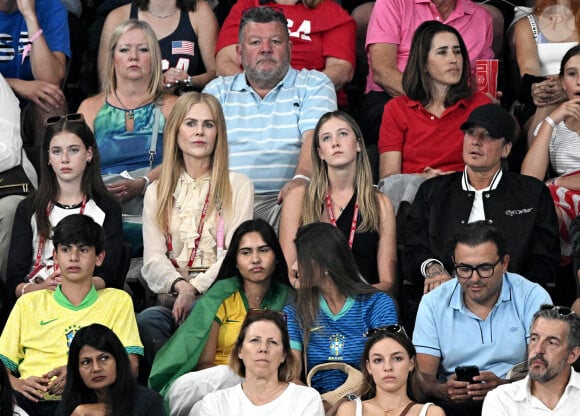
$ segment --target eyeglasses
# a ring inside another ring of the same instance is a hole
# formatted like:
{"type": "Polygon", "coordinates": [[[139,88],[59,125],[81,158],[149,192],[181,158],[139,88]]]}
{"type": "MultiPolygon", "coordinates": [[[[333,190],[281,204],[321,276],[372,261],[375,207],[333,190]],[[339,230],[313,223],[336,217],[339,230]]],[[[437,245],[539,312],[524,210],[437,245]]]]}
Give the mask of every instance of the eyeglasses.
{"type": "Polygon", "coordinates": [[[66,121],[73,122],[85,122],[83,113],[70,113],[72,114],[68,114],[61,116],[56,116],[50,117],[45,120],[45,124],[46,126],[59,123],[66,120],[66,121]]]}
{"type": "Polygon", "coordinates": [[[246,319],[259,316],[268,319],[272,319],[275,317],[281,318],[287,324],[287,314],[281,311],[274,310],[268,309],[256,308],[252,308],[247,311],[246,319]]]}
{"type": "Polygon", "coordinates": [[[575,313],[571,308],[563,306],[547,305],[541,305],[540,310],[542,311],[553,310],[560,316],[564,317],[568,317],[575,314],[575,313]]]}
{"type": "Polygon", "coordinates": [[[364,337],[369,338],[380,335],[382,333],[401,334],[408,338],[409,338],[403,326],[398,324],[384,326],[382,327],[372,328],[362,334],[364,337]]]}
{"type": "Polygon", "coordinates": [[[490,278],[494,273],[495,268],[498,264],[502,262],[502,257],[497,262],[493,264],[487,263],[483,263],[476,266],[473,266],[465,264],[454,265],[455,274],[460,278],[464,279],[468,279],[472,277],[474,271],[478,271],[477,272],[480,278],[490,278]]]}

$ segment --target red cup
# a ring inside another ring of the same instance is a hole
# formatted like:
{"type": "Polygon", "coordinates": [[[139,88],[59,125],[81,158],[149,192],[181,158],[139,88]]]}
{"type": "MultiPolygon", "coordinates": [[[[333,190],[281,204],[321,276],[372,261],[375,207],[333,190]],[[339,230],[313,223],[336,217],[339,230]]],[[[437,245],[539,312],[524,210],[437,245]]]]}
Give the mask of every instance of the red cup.
{"type": "Polygon", "coordinates": [[[498,59],[481,59],[476,61],[476,69],[477,91],[483,93],[488,93],[494,97],[497,97],[497,88],[498,68],[499,64],[498,59]]]}

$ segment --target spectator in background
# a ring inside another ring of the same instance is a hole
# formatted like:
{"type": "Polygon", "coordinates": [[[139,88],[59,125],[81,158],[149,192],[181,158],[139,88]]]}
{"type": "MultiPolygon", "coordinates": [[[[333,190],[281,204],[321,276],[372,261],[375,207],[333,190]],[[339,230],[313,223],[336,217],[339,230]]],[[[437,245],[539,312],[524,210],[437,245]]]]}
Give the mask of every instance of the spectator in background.
{"type": "MultiPolygon", "coordinates": [[[[508,251],[510,255],[509,270],[541,285],[553,294],[557,279],[559,262],[559,247],[556,216],[548,190],[540,181],[506,170],[503,162],[511,150],[514,131],[514,121],[507,111],[494,104],[487,104],[474,110],[461,128],[464,132],[463,157],[466,165],[464,171],[434,178],[424,182],[419,188],[408,218],[406,233],[403,239],[403,271],[406,282],[405,292],[412,293],[410,297],[418,301],[423,293],[429,292],[442,283],[452,278],[453,272],[452,248],[450,244],[456,231],[466,224],[482,220],[500,229],[506,234],[508,251]]],[[[415,320],[412,311],[411,321],[415,320]]]]}
{"type": "Polygon", "coordinates": [[[395,409],[399,415],[438,416],[446,416],[441,408],[430,403],[421,404],[422,400],[420,389],[422,378],[417,368],[416,359],[416,351],[404,328],[400,325],[390,325],[371,329],[364,334],[367,339],[361,360],[361,370],[363,374],[364,380],[359,392],[360,396],[353,401],[342,404],[338,411],[337,416],[357,416],[378,414],[377,410],[387,413],[395,409]]]}
{"type": "MultiPolygon", "coordinates": [[[[327,75],[338,90],[344,87],[353,78],[355,62],[355,22],[338,3],[332,0],[276,0],[266,5],[275,8],[279,8],[288,21],[289,36],[292,44],[291,66],[295,69],[312,69],[320,71],[327,75]]],[[[217,62],[217,74],[223,76],[234,75],[242,71],[237,54],[237,45],[242,41],[238,39],[239,27],[243,13],[246,9],[264,4],[262,0],[240,0],[234,4],[219,33],[216,58],[217,62]]]]}
{"type": "Polygon", "coordinates": [[[529,371],[528,376],[521,380],[508,385],[498,387],[487,395],[483,405],[482,416],[532,416],[545,414],[567,416],[577,413],[580,400],[580,376],[571,366],[580,356],[580,317],[573,311],[565,307],[549,305],[543,305],[534,316],[531,329],[528,350],[528,363],[529,371]]]}
{"type": "Polygon", "coordinates": [[[230,354],[243,322],[250,310],[255,309],[281,310],[287,302],[291,290],[288,280],[288,270],[274,230],[263,219],[247,220],[239,226],[232,237],[231,248],[225,256],[217,278],[213,285],[195,304],[189,316],[157,354],[152,368],[149,385],[163,394],[172,416],[188,416],[195,403],[211,392],[238,384],[242,380],[227,366],[230,354]]]}
{"type": "MultiPolygon", "coordinates": [[[[339,110],[324,114],[315,127],[311,153],[313,172],[312,180],[305,186],[297,186],[288,193],[282,208],[279,237],[288,264],[293,264],[296,259],[296,251],[294,241],[299,226],[314,222],[322,221],[330,223],[339,228],[348,240],[359,270],[368,283],[394,296],[396,288],[396,232],[395,217],[392,205],[388,198],[373,187],[371,170],[364,142],[360,128],[349,115],[339,110]]],[[[296,278],[291,272],[290,281],[296,278]]]]}
{"type": "Polygon", "coordinates": [[[93,323],[100,323],[112,329],[121,340],[130,358],[133,376],[138,376],[139,356],[143,354],[143,348],[140,341],[131,299],[126,292],[116,289],[105,289],[97,291],[93,283],[94,266],[100,266],[105,258],[103,229],[87,215],[75,214],[64,218],[56,227],[53,237],[55,262],[62,273],[61,283],[53,290],[39,290],[20,298],[12,310],[0,339],[0,358],[8,369],[11,384],[16,393],[16,402],[32,416],[53,416],[65,386],[67,358],[71,341],[78,329],[93,323]]]}
{"type": "MultiPolygon", "coordinates": [[[[304,225],[298,230],[295,241],[297,258],[292,268],[297,277],[293,285],[297,288],[297,296],[283,309],[287,314],[292,353],[307,375],[316,365],[329,362],[345,363],[360,370],[360,360],[365,344],[364,333],[369,329],[398,323],[396,306],[391,297],[366,283],[360,277],[352,253],[342,232],[331,224],[320,222],[304,225]]],[[[322,394],[333,391],[343,384],[347,374],[338,370],[324,370],[312,375],[312,386],[322,394]]],[[[324,401],[327,413],[330,408],[336,409],[340,402],[334,404],[324,401]]]]}
{"type": "Polygon", "coordinates": [[[131,370],[131,366],[128,355],[117,335],[109,328],[100,324],[92,324],[82,328],[75,334],[70,346],[67,365],[67,377],[62,399],[56,412],[57,416],[84,415],[104,416],[109,415],[144,416],[165,416],[161,395],[137,383],[131,370]]]}
{"type": "Polygon", "coordinates": [[[482,221],[459,228],[452,243],[454,270],[456,278],[446,282],[423,296],[420,303],[413,335],[413,342],[417,351],[417,365],[425,380],[426,393],[445,410],[446,416],[465,415],[480,415],[483,400],[487,393],[499,385],[507,383],[506,376],[511,367],[525,359],[533,316],[543,303],[551,303],[550,295],[539,285],[531,282],[519,275],[507,272],[510,260],[504,232],[482,221]],[[477,365],[480,374],[469,380],[459,380],[455,370],[458,366],[477,365]]]}
{"type": "MultiPolygon", "coordinates": [[[[36,189],[38,182],[37,174],[23,149],[22,141],[20,133],[20,110],[18,100],[3,76],[0,73],[0,170],[3,172],[21,164],[31,182],[36,189]]],[[[6,284],[6,270],[15,212],[20,202],[25,196],[11,195],[0,198],[0,280],[6,284]]]]}
{"type": "Polygon", "coordinates": [[[290,67],[290,57],[291,43],[289,39],[287,19],[281,11],[268,7],[254,7],[243,12],[239,30],[239,44],[236,51],[245,72],[232,76],[220,77],[208,84],[204,91],[215,96],[222,105],[227,124],[231,169],[245,174],[253,181],[255,190],[254,205],[254,216],[264,219],[277,226],[280,204],[288,191],[297,185],[307,183],[312,171],[309,154],[314,128],[319,118],[326,112],[336,110],[336,96],[332,82],[326,75],[314,70],[296,70],[290,67]]]}
{"type": "Polygon", "coordinates": [[[162,61],[163,84],[167,90],[172,91],[178,88],[192,88],[200,91],[210,81],[215,78],[215,48],[218,30],[217,20],[210,6],[206,1],[196,0],[139,0],[112,10],[105,21],[101,35],[99,50],[98,64],[100,83],[104,85],[106,75],[106,63],[109,42],[112,34],[117,27],[129,19],[135,19],[145,21],[150,25],[159,41],[162,61]]]}
{"type": "Polygon", "coordinates": [[[492,18],[483,7],[468,0],[442,0],[438,1],[426,0],[411,1],[407,0],[378,0],[374,5],[368,28],[366,42],[370,70],[367,79],[365,106],[359,123],[365,127],[364,135],[370,145],[377,143],[379,122],[386,102],[391,98],[405,93],[402,83],[403,72],[410,54],[412,37],[421,23],[430,20],[436,20],[454,27],[458,31],[465,42],[472,68],[475,60],[493,58],[492,44],[493,40],[492,18]]]}
{"type": "Polygon", "coordinates": [[[44,131],[43,121],[46,117],[65,114],[67,109],[65,97],[60,87],[66,72],[66,61],[70,56],[70,49],[67,11],[59,0],[5,0],[0,3],[0,35],[2,39],[2,59],[0,59],[0,71],[19,99],[23,107],[22,134],[26,148],[30,148],[29,154],[35,167],[39,168],[38,154],[44,131]]]}
{"type": "Polygon", "coordinates": [[[106,189],[99,173],[100,159],[94,136],[84,120],[82,114],[71,114],[62,117],[58,116],[46,120],[45,137],[42,144],[40,185],[37,192],[21,202],[16,212],[8,259],[7,286],[10,303],[28,293],[46,289],[54,290],[60,282],[62,270],[55,266],[54,249],[52,238],[54,228],[65,218],[74,214],[83,214],[89,216],[103,228],[106,236],[104,249],[108,252],[106,259],[97,265],[93,279],[93,283],[98,290],[107,287],[122,288],[123,280],[119,274],[122,243],[121,226],[121,209],[119,203],[106,189]]]}
{"type": "Polygon", "coordinates": [[[142,196],[150,182],[158,178],[160,169],[156,167],[162,162],[163,134],[165,122],[174,104],[176,97],[162,93],[161,57],[158,43],[151,28],[146,22],[130,20],[117,27],[111,37],[107,55],[106,78],[102,93],[84,100],[81,104],[78,111],[83,114],[89,127],[94,131],[99,150],[102,155],[101,170],[110,191],[124,203],[123,213],[141,216],[142,211],[142,196]]]}
{"type": "Polygon", "coordinates": [[[522,174],[529,175],[543,181],[549,176],[551,170],[554,174],[546,183],[553,198],[559,223],[561,241],[561,252],[568,263],[572,252],[572,247],[569,232],[570,224],[580,213],[580,44],[566,52],[561,62],[559,79],[568,99],[551,112],[538,127],[534,133],[535,137],[523,161],[521,170],[522,174]]]}
{"type": "Polygon", "coordinates": [[[413,37],[409,58],[403,74],[403,87],[406,95],[396,97],[385,104],[379,135],[380,176],[383,180],[380,189],[393,199],[396,207],[400,199],[412,201],[417,187],[425,179],[463,169],[462,148],[462,136],[459,128],[472,110],[491,101],[486,95],[473,91],[468,51],[458,31],[451,26],[435,21],[428,21],[419,25],[413,37]]]}
{"type": "Polygon", "coordinates": [[[533,12],[516,22],[513,31],[513,40],[516,60],[522,85],[519,100],[524,106],[524,118],[521,122],[527,121],[528,141],[532,142],[534,137],[533,133],[537,124],[553,111],[556,105],[566,99],[566,95],[562,88],[558,74],[562,58],[569,49],[578,44],[580,37],[580,2],[567,0],[536,0],[533,12]]]}
{"type": "Polygon", "coordinates": [[[295,384],[291,382],[301,371],[291,353],[285,315],[279,311],[255,310],[249,313],[241,328],[230,356],[229,365],[238,376],[244,380],[241,384],[209,394],[192,409],[191,416],[268,416],[274,415],[281,416],[325,416],[320,396],[317,391],[309,387],[295,384]]]}
{"type": "Polygon", "coordinates": [[[250,179],[239,173],[229,172],[226,128],[223,113],[217,100],[212,95],[189,92],[179,98],[168,120],[164,136],[164,158],[160,180],[153,183],[146,191],[143,218],[144,240],[144,264],[142,270],[143,277],[151,291],[157,295],[157,306],[145,310],[138,315],[140,334],[145,347],[145,357],[150,367],[155,354],[188,316],[195,298],[206,291],[215,280],[234,232],[241,223],[252,218],[253,202],[253,188],[250,179]]]}

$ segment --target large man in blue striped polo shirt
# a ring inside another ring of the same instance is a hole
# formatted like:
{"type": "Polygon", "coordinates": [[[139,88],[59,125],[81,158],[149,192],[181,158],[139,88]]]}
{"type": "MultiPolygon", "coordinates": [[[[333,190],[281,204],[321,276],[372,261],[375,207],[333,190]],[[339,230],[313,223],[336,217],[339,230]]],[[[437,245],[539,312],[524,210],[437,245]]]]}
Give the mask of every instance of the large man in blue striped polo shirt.
{"type": "Polygon", "coordinates": [[[247,10],[243,13],[239,31],[238,56],[244,71],[234,76],[220,77],[208,84],[204,91],[217,97],[222,105],[226,119],[228,135],[230,169],[249,175],[254,183],[255,191],[254,215],[275,224],[278,220],[278,206],[286,192],[301,181],[307,181],[311,172],[310,148],[315,124],[322,115],[337,108],[334,86],[325,74],[312,70],[295,70],[290,67],[291,44],[289,40],[287,22],[282,12],[268,7],[256,7],[247,10]]]}

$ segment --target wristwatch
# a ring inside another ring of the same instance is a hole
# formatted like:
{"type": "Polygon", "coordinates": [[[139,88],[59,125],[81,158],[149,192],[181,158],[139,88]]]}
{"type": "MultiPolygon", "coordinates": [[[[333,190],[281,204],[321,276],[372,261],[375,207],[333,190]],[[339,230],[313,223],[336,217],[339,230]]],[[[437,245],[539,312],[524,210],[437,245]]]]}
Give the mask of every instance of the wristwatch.
{"type": "Polygon", "coordinates": [[[343,397],[349,401],[353,401],[357,399],[357,395],[353,394],[354,393],[350,393],[343,397]]]}
{"type": "Polygon", "coordinates": [[[425,278],[429,279],[444,272],[445,269],[443,267],[439,262],[435,261],[431,261],[426,265],[425,270],[425,278]]]}

